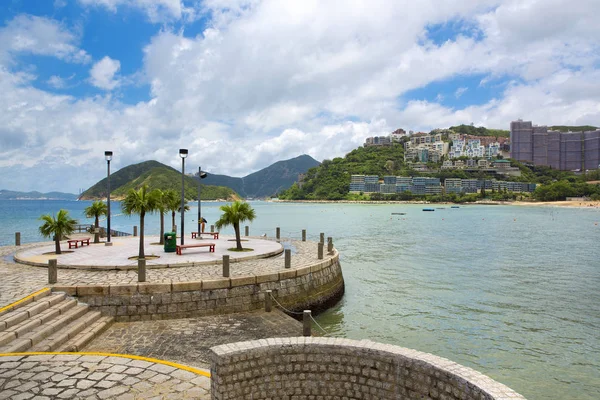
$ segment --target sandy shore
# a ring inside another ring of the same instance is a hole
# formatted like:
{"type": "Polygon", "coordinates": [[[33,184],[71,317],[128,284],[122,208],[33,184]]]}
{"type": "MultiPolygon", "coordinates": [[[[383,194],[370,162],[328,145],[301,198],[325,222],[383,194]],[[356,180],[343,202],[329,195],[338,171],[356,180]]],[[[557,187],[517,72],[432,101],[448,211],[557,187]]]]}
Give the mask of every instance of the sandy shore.
{"type": "Polygon", "coordinates": [[[506,203],[507,204],[522,206],[545,206],[564,207],[589,208],[591,207],[596,208],[600,208],[600,201],[565,201],[543,202],[536,202],[514,201],[516,202],[506,203]]]}

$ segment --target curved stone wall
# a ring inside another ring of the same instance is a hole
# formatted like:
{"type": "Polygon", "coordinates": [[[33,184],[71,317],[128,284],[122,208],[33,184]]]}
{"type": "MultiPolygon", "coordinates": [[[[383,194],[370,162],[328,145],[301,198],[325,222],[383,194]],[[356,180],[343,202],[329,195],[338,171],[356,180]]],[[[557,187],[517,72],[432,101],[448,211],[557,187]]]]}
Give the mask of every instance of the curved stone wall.
{"type": "Polygon", "coordinates": [[[212,399],[218,400],[248,398],[256,400],[265,399],[294,399],[298,400],[343,399],[385,399],[494,400],[516,400],[525,398],[513,390],[470,368],[465,367],[443,358],[409,349],[367,341],[359,341],[343,339],[299,337],[295,338],[277,338],[227,344],[212,348],[211,365],[212,399]]]}
{"type": "Polygon", "coordinates": [[[77,296],[79,300],[99,310],[105,315],[115,316],[116,321],[134,321],[156,319],[181,318],[197,316],[249,311],[264,308],[266,291],[271,290],[274,298],[287,309],[294,310],[310,309],[317,310],[337,301],[344,294],[344,282],[338,253],[334,248],[334,254],[325,260],[316,260],[313,265],[295,269],[288,269],[263,275],[237,276],[236,277],[185,282],[68,286],[54,285],[52,291],[63,291],[70,295],[77,296]]]}

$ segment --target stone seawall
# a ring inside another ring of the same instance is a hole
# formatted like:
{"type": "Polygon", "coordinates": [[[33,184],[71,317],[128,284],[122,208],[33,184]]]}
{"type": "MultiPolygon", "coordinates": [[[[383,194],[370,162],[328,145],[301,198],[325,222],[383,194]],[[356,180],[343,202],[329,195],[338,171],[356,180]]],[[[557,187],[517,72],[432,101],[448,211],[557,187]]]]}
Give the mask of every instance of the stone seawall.
{"type": "Polygon", "coordinates": [[[326,260],[316,260],[313,265],[266,274],[186,282],[151,283],[65,286],[55,285],[52,291],[63,291],[107,315],[114,316],[119,322],[159,319],[180,318],[249,311],[264,308],[266,291],[271,290],[274,298],[287,309],[294,310],[310,309],[317,310],[328,306],[340,299],[344,291],[344,282],[338,254],[334,249],[334,254],[326,260]]]}
{"type": "Polygon", "coordinates": [[[212,399],[219,400],[249,398],[256,400],[271,399],[323,400],[328,399],[382,399],[489,400],[516,400],[525,398],[513,390],[472,369],[433,355],[395,346],[366,341],[357,341],[345,339],[298,337],[294,338],[278,338],[234,343],[213,347],[211,357],[212,399]]]}

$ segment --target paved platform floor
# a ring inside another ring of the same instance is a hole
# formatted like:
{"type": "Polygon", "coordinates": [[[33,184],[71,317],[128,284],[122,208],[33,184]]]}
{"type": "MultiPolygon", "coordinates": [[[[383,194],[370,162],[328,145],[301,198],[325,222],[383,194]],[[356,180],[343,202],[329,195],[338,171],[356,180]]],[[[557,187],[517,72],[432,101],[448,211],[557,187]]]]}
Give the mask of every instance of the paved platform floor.
{"type": "MultiPolygon", "coordinates": [[[[12,259],[15,252],[36,252],[41,254],[40,245],[51,246],[50,242],[14,246],[8,246],[0,247],[0,301],[0,307],[7,305],[45,287],[49,287],[47,268],[15,263],[12,259]]],[[[74,286],[80,285],[133,284],[138,282],[137,270],[107,270],[59,269],[57,286],[69,285],[74,286]]],[[[222,264],[213,262],[208,264],[173,268],[148,269],[146,281],[158,283],[183,282],[211,279],[217,279],[222,277],[222,264]]],[[[230,266],[230,277],[264,274],[285,271],[284,256],[273,257],[232,262],[230,266]]],[[[287,240],[282,243],[284,247],[292,249],[291,268],[296,269],[314,264],[317,259],[317,242],[304,242],[297,240],[287,240]]],[[[119,238],[131,248],[123,255],[135,254],[135,249],[139,244],[138,238],[119,238]]],[[[105,265],[102,259],[106,246],[96,245],[89,248],[96,248],[99,253],[94,258],[99,265],[105,265]]],[[[208,257],[207,251],[201,251],[193,255],[199,261],[207,261],[202,257],[208,257]]],[[[324,257],[325,260],[333,256],[326,253],[324,257]]],[[[261,240],[265,242],[271,242],[280,245],[272,240],[261,240]]],[[[127,248],[123,246],[112,246],[116,248],[127,248]]]]}
{"type": "Polygon", "coordinates": [[[210,347],[233,342],[253,340],[269,337],[291,337],[302,336],[302,323],[277,310],[269,313],[262,311],[182,319],[131,322],[125,323],[115,323],[106,331],[87,345],[83,351],[112,352],[130,354],[167,360],[200,368],[210,369],[210,361],[208,356],[210,347]]]}
{"type": "MultiPolygon", "coordinates": [[[[65,241],[61,242],[62,255],[55,255],[55,245],[51,242],[18,251],[15,258],[19,261],[38,263],[47,265],[49,259],[56,258],[59,265],[71,266],[80,268],[115,269],[137,268],[137,258],[129,259],[138,256],[140,242],[139,237],[116,237],[111,240],[113,246],[105,246],[104,242],[94,244],[91,237],[83,235],[75,235],[74,238],[89,237],[91,244],[70,249],[65,241]]],[[[215,243],[215,252],[209,252],[209,247],[201,247],[184,249],[181,255],[171,252],[164,252],[164,246],[159,244],[159,236],[144,236],[144,253],[147,258],[146,264],[149,269],[158,266],[174,266],[193,263],[198,264],[208,264],[221,261],[224,254],[229,256],[231,261],[235,262],[241,260],[266,257],[278,254],[283,251],[282,245],[277,241],[248,237],[243,238],[242,246],[252,251],[236,252],[227,250],[236,246],[234,236],[221,236],[217,239],[208,238],[196,239],[186,238],[185,245],[215,243]]]]}
{"type": "Polygon", "coordinates": [[[20,353],[16,355],[0,355],[0,399],[10,399],[14,400],[27,399],[45,400],[56,399],[87,399],[91,400],[106,399],[132,400],[137,399],[210,399],[210,379],[207,372],[183,366],[167,365],[163,363],[127,357],[86,354],[50,354],[28,355],[20,353]]]}

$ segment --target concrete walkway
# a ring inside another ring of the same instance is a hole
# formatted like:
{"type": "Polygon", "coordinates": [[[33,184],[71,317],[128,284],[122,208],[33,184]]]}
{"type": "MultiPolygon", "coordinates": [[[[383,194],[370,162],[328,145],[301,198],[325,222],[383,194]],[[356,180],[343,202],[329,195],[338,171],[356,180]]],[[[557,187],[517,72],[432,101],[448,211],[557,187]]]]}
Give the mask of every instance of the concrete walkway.
{"type": "Polygon", "coordinates": [[[207,371],[176,364],[134,356],[96,353],[78,354],[38,354],[15,353],[11,354],[0,354],[0,399],[18,400],[23,399],[87,399],[91,400],[106,399],[130,400],[135,399],[210,399],[210,379],[207,371]]]}

